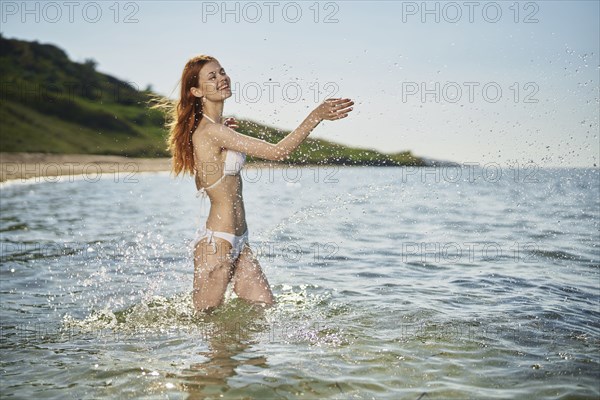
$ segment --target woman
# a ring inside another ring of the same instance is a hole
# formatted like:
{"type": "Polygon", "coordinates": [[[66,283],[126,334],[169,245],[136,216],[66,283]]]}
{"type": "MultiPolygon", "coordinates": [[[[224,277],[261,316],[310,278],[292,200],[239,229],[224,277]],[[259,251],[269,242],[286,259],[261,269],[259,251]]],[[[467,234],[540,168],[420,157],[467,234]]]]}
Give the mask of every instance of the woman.
{"type": "Polygon", "coordinates": [[[242,180],[239,173],[245,162],[246,155],[273,161],[285,160],[305,139],[322,120],[334,120],[345,118],[352,109],[353,102],[349,99],[329,99],[314,109],[298,128],[276,144],[271,143],[235,132],[238,123],[231,117],[221,123],[225,99],[232,96],[230,79],[218,61],[213,57],[202,55],[190,59],[185,66],[181,81],[181,96],[174,110],[168,142],[173,158],[173,170],[177,176],[180,172],[194,174],[198,195],[208,195],[211,203],[210,211],[204,227],[198,230],[197,235],[192,243],[194,250],[194,282],[193,303],[197,311],[210,311],[222,302],[228,284],[233,281],[233,289],[237,296],[252,303],[273,304],[274,300],[269,284],[256,257],[249,246],[242,191],[242,180]]]}

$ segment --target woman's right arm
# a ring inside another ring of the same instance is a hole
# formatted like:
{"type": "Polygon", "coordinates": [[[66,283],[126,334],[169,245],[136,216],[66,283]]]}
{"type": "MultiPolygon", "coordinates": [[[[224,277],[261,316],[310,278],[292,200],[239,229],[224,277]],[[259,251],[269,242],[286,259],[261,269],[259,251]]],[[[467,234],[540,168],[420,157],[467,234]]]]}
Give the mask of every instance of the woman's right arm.
{"type": "Polygon", "coordinates": [[[208,135],[218,146],[236,151],[242,152],[251,156],[273,161],[283,161],[301,144],[322,120],[335,120],[347,117],[352,108],[351,107],[354,103],[349,99],[328,99],[311,112],[308,116],[297,128],[276,144],[271,143],[239,133],[223,125],[217,124],[213,124],[209,127],[208,135]]]}

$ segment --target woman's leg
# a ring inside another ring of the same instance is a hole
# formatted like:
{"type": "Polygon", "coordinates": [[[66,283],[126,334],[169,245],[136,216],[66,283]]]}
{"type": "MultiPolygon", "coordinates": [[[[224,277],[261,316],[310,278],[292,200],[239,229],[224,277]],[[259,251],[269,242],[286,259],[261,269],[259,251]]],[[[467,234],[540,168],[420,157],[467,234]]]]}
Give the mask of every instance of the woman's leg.
{"type": "Polygon", "coordinates": [[[239,297],[247,301],[269,304],[274,304],[274,298],[269,284],[263,272],[259,262],[250,248],[247,242],[234,264],[234,276],[233,274],[234,291],[239,297]]]}
{"type": "Polygon", "coordinates": [[[228,284],[232,278],[233,264],[229,255],[232,245],[227,241],[220,238],[212,237],[212,244],[206,236],[196,244],[194,251],[194,281],[193,302],[194,306],[197,311],[210,311],[222,303],[228,284]]]}

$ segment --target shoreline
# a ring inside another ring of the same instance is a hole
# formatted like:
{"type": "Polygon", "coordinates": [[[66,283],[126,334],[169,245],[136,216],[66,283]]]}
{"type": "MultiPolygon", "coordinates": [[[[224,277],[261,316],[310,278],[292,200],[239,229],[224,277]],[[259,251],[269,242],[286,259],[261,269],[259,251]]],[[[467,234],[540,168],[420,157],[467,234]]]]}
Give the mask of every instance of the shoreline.
{"type": "MultiPolygon", "coordinates": [[[[171,157],[155,158],[142,158],[108,155],[78,154],[32,153],[20,152],[0,152],[0,183],[4,183],[19,180],[23,181],[34,178],[48,178],[47,181],[56,181],[60,177],[71,176],[80,177],[94,181],[98,179],[103,175],[110,175],[117,179],[131,179],[137,172],[171,172],[171,157]]],[[[245,168],[287,168],[304,167],[323,168],[341,166],[337,164],[292,164],[264,161],[247,161],[245,168]]],[[[548,166],[537,168],[550,169],[600,169],[596,166],[590,167],[557,167],[548,166]]],[[[426,166],[432,168],[459,167],[463,164],[448,165],[441,164],[426,166]]],[[[371,166],[372,165],[344,165],[345,168],[371,166]]],[[[379,165],[386,167],[393,167],[388,165],[379,165]]]]}
{"type": "Polygon", "coordinates": [[[169,171],[171,164],[170,158],[132,158],[121,156],[104,155],[72,154],[30,153],[11,153],[1,152],[0,157],[0,182],[46,177],[73,176],[85,175],[94,179],[105,174],[116,174],[131,175],[137,172],[150,172],[169,171]]]}
{"type": "MultiPolygon", "coordinates": [[[[137,172],[171,172],[171,158],[139,158],[109,155],[75,154],[29,153],[16,153],[0,152],[0,182],[5,182],[35,178],[70,176],[84,176],[93,180],[97,179],[102,175],[117,175],[124,179],[130,178],[137,172]]],[[[261,168],[265,167],[276,168],[286,167],[288,165],[268,162],[248,162],[245,167],[254,168],[261,168]]]]}

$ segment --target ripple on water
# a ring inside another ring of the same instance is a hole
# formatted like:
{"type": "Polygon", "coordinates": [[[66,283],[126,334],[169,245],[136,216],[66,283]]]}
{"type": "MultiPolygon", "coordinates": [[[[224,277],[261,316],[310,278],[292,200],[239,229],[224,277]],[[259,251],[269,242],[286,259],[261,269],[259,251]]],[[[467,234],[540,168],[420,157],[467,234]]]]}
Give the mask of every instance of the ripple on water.
{"type": "Polygon", "coordinates": [[[314,285],[305,285],[295,286],[282,285],[273,287],[276,298],[276,305],[266,309],[259,305],[252,305],[238,298],[230,289],[223,305],[209,314],[195,312],[191,294],[181,294],[170,297],[154,296],[149,299],[120,310],[101,309],[92,311],[86,318],[78,319],[70,315],[64,315],[62,325],[64,329],[83,333],[104,330],[111,330],[123,333],[155,333],[160,334],[172,331],[186,331],[203,330],[210,333],[210,329],[219,324],[229,324],[233,321],[237,324],[257,333],[263,328],[277,326],[285,332],[285,340],[290,341],[298,340],[324,344],[339,344],[344,342],[339,329],[334,325],[326,323],[334,316],[340,316],[348,311],[348,307],[331,301],[331,294],[314,285]]]}

